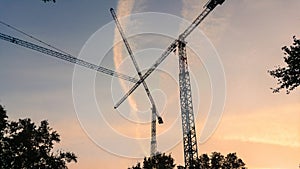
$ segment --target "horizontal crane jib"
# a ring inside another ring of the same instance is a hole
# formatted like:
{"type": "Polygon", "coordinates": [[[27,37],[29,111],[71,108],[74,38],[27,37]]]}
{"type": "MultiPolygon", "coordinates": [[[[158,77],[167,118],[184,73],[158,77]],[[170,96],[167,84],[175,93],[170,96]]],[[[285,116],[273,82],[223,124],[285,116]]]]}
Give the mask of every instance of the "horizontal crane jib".
{"type": "Polygon", "coordinates": [[[19,45],[42,53],[48,55],[67,61],[93,70],[112,76],[116,77],[135,83],[137,83],[139,80],[135,78],[109,69],[93,64],[77,58],[68,54],[64,54],[47,48],[28,42],[2,33],[0,33],[0,39],[19,45]]]}

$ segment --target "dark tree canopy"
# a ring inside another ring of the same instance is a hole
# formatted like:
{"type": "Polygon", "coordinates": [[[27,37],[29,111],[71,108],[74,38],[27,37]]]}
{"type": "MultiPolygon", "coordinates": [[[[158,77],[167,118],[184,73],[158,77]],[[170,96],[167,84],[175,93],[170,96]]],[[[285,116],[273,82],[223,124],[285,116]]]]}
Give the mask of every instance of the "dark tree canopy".
{"type": "Polygon", "coordinates": [[[48,2],[54,2],[55,4],[56,0],[41,0],[45,2],[45,3],[48,2]]]}
{"type": "Polygon", "coordinates": [[[153,169],[153,168],[160,169],[172,169],[176,166],[173,159],[170,154],[168,155],[159,153],[152,157],[145,157],[143,163],[143,167],[141,168],[141,164],[139,163],[135,166],[133,166],[130,168],[127,169],[153,169]]]}
{"type": "Polygon", "coordinates": [[[0,168],[21,169],[33,168],[38,169],[42,168],[43,169],[67,169],[66,163],[77,162],[77,158],[74,153],[70,152],[64,152],[60,150],[56,152],[52,152],[54,144],[60,142],[59,134],[51,128],[49,127],[49,123],[45,120],[41,122],[39,126],[37,126],[29,119],[20,119],[17,121],[8,121],[7,118],[6,112],[0,104],[0,128],[1,132],[0,139],[0,168]]]}
{"type": "MultiPolygon", "coordinates": [[[[203,154],[197,159],[194,163],[196,167],[193,169],[246,169],[245,164],[241,159],[237,157],[236,153],[230,153],[225,156],[218,152],[213,152],[211,155],[203,154]]],[[[135,166],[133,166],[130,168],[127,169],[154,169],[152,168],[161,169],[172,169],[175,167],[174,160],[171,156],[171,155],[160,154],[156,155],[156,156],[148,158],[145,157],[143,162],[143,166],[139,163],[135,166]]],[[[184,169],[184,167],[182,166],[178,166],[177,165],[178,169],[184,169]]]]}
{"type": "Polygon", "coordinates": [[[300,85],[300,40],[298,39],[294,36],[293,39],[293,44],[289,47],[285,46],[281,48],[284,52],[284,61],[287,65],[286,67],[282,67],[278,66],[275,70],[267,71],[271,74],[270,75],[277,79],[278,83],[276,84],[280,85],[276,88],[272,88],[273,92],[278,92],[282,89],[286,89],[287,94],[288,94],[293,90],[300,85]]]}
{"type": "Polygon", "coordinates": [[[236,155],[236,153],[229,153],[225,158],[223,165],[224,168],[227,169],[243,169],[247,168],[245,167],[245,163],[241,160],[243,159],[238,158],[236,155]]]}
{"type": "Polygon", "coordinates": [[[199,168],[200,169],[246,169],[245,164],[241,159],[237,157],[236,153],[230,153],[225,156],[218,152],[211,152],[213,153],[209,156],[206,154],[202,154],[198,159],[196,163],[197,169],[199,168]]]}
{"type": "Polygon", "coordinates": [[[221,153],[215,152],[214,151],[210,157],[210,168],[216,169],[214,168],[218,169],[222,167],[225,161],[224,157],[221,153]]]}

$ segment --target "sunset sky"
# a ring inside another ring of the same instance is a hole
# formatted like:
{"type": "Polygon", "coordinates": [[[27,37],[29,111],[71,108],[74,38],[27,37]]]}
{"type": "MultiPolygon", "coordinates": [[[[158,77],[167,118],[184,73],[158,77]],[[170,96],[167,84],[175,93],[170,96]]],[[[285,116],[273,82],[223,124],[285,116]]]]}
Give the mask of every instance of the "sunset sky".
{"type": "MultiPolygon", "coordinates": [[[[288,95],[284,91],[274,94],[270,88],[275,87],[277,82],[266,72],[278,65],[284,65],[281,47],[292,44],[292,35],[300,36],[300,0],[226,0],[224,4],[216,8],[187,39],[189,63],[192,80],[193,99],[199,154],[217,151],[223,154],[234,152],[252,169],[293,169],[298,168],[300,161],[300,90],[296,89],[288,95]],[[226,97],[224,104],[217,105],[217,112],[212,113],[215,107],[214,100],[222,99],[222,91],[226,97]],[[221,72],[225,80],[213,81],[214,71],[221,72]],[[216,126],[206,128],[212,119],[216,120],[216,126]],[[212,60],[220,61],[214,65],[212,70],[210,63],[216,63],[212,60]]],[[[37,123],[47,118],[52,127],[60,133],[62,142],[55,148],[75,152],[78,156],[78,163],[67,165],[72,169],[88,169],[103,168],[110,169],[131,167],[150,153],[150,120],[151,114],[150,105],[143,88],[139,87],[135,93],[116,110],[112,107],[133,84],[79,67],[64,61],[0,40],[0,104],[4,105],[10,119],[30,118],[37,123]]],[[[145,72],[176,37],[202,11],[206,1],[192,0],[166,0],[162,1],[130,0],[91,0],[84,3],[80,0],[66,1],[59,0],[55,3],[45,3],[37,1],[15,1],[1,0],[0,5],[0,20],[16,27],[73,55],[104,67],[138,77],[116,30],[109,10],[112,6],[116,11],[141,68],[145,72]]],[[[172,154],[177,164],[184,164],[180,113],[178,81],[178,57],[173,52],[147,80],[159,110],[164,120],[164,125],[157,125],[158,137],[158,150],[172,154]]],[[[40,44],[4,26],[0,24],[0,32],[40,44]]]]}

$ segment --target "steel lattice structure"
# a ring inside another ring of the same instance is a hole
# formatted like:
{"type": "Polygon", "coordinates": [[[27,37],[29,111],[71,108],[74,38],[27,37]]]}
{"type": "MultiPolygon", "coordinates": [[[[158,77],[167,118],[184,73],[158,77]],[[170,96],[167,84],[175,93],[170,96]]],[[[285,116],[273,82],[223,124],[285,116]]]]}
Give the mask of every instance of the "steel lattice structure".
{"type": "Polygon", "coordinates": [[[66,54],[43,47],[14,37],[1,33],[0,34],[0,39],[28,48],[56,58],[82,66],[105,74],[123,79],[134,83],[138,82],[138,79],[135,78],[106,68],[93,64],[77,58],[68,54],[66,54]]]}
{"type": "Polygon", "coordinates": [[[197,159],[198,156],[197,147],[196,131],[195,126],[193,108],[192,97],[192,93],[190,81],[190,77],[188,67],[186,48],[186,43],[181,41],[180,40],[178,45],[179,55],[179,71],[180,69],[179,76],[180,98],[181,111],[182,123],[183,141],[184,153],[185,165],[188,166],[193,166],[193,161],[197,159]]]}

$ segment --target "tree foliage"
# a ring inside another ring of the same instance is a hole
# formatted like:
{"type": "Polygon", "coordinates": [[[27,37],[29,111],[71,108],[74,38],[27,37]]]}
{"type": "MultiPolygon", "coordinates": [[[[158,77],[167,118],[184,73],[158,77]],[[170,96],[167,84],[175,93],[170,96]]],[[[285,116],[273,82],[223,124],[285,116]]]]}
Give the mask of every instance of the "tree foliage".
{"type": "Polygon", "coordinates": [[[55,143],[59,143],[60,141],[59,134],[51,128],[49,127],[49,123],[45,120],[41,122],[39,126],[36,126],[29,118],[25,119],[20,119],[17,121],[8,121],[7,118],[6,112],[0,104],[0,146],[0,168],[22,169],[33,168],[54,169],[52,168],[61,169],[67,169],[66,163],[77,162],[77,158],[75,154],[71,152],[65,152],[60,150],[54,153],[52,151],[55,143]]]}
{"type": "Polygon", "coordinates": [[[202,154],[198,159],[196,163],[197,169],[199,168],[200,169],[246,169],[245,164],[241,159],[237,157],[236,153],[230,153],[225,156],[218,152],[211,152],[213,153],[209,156],[206,154],[202,154]]]}
{"type": "MultiPolygon", "coordinates": [[[[194,162],[195,165],[195,169],[246,169],[245,164],[241,159],[237,157],[236,153],[230,153],[225,156],[218,152],[212,152],[212,154],[211,155],[203,154],[194,162]]],[[[172,155],[158,154],[158,155],[151,157],[147,158],[145,157],[143,162],[143,166],[141,168],[141,163],[137,163],[137,165],[127,169],[172,169],[175,167],[174,160],[171,156],[172,155]]],[[[185,168],[182,166],[178,166],[178,168],[185,168]]]]}
{"type": "Polygon", "coordinates": [[[45,2],[45,3],[48,2],[54,2],[55,4],[56,0],[41,0],[45,2]]]}
{"type": "Polygon", "coordinates": [[[133,166],[130,168],[127,169],[153,169],[153,168],[158,169],[172,169],[176,166],[173,159],[170,154],[168,155],[159,153],[154,156],[150,157],[145,157],[143,163],[143,167],[141,168],[141,164],[139,163],[135,166],[133,166]]]}
{"type": "Polygon", "coordinates": [[[278,82],[277,85],[280,85],[276,88],[272,88],[273,92],[278,92],[282,89],[286,88],[286,93],[288,94],[293,90],[300,85],[300,39],[297,39],[294,35],[293,37],[293,44],[289,47],[285,46],[281,48],[284,52],[284,61],[287,65],[286,67],[282,67],[278,66],[275,70],[267,71],[271,74],[270,75],[277,79],[278,82]]]}

